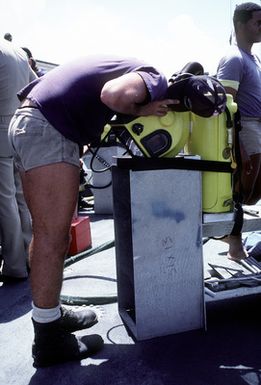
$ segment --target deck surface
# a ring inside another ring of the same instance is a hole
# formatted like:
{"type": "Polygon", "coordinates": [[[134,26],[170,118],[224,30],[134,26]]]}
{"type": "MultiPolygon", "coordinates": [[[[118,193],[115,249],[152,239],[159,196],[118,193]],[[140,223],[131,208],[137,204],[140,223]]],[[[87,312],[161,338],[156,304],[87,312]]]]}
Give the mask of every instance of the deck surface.
{"type": "MultiPolygon", "coordinates": [[[[0,293],[0,385],[7,385],[152,385],[257,385],[261,383],[261,362],[260,358],[261,348],[260,307],[261,299],[259,289],[253,288],[241,295],[225,295],[217,297],[206,296],[207,329],[168,336],[140,342],[135,342],[126,329],[119,315],[116,302],[93,304],[100,317],[99,323],[87,332],[101,334],[105,342],[104,349],[92,358],[85,359],[80,362],[73,362],[37,370],[32,366],[31,345],[33,334],[30,314],[31,302],[29,283],[24,282],[14,285],[1,284],[0,293]]],[[[113,247],[77,262],[65,269],[62,294],[89,298],[98,297],[97,302],[117,295],[115,260],[115,249],[113,247]]],[[[94,247],[114,239],[113,218],[109,216],[90,214],[92,238],[94,247]]],[[[209,263],[220,265],[227,263],[225,253],[228,245],[220,241],[209,240],[204,247],[205,274],[208,275],[209,263]]],[[[80,331],[77,335],[84,335],[86,331],[80,331]]],[[[155,314],[158,318],[165,315],[155,314]]]]}

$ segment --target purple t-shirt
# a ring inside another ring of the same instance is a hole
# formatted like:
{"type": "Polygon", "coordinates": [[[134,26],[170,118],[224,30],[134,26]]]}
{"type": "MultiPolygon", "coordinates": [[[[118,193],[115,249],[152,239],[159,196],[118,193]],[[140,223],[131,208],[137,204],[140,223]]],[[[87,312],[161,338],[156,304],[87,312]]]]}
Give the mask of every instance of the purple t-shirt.
{"type": "Polygon", "coordinates": [[[261,65],[257,56],[250,54],[239,48],[236,45],[231,47],[227,55],[221,59],[217,73],[218,80],[230,80],[240,83],[237,92],[237,101],[240,112],[242,116],[255,117],[261,117],[261,65]]]}
{"type": "Polygon", "coordinates": [[[18,95],[20,99],[27,97],[36,103],[41,112],[53,126],[67,138],[82,145],[90,142],[100,137],[104,127],[116,113],[103,104],[100,99],[100,93],[105,83],[110,80],[130,72],[138,72],[143,79],[146,85],[148,92],[148,101],[159,100],[163,99],[166,93],[167,87],[167,81],[164,75],[151,66],[135,58],[97,57],[85,57],[57,67],[23,89],[18,95]]]}

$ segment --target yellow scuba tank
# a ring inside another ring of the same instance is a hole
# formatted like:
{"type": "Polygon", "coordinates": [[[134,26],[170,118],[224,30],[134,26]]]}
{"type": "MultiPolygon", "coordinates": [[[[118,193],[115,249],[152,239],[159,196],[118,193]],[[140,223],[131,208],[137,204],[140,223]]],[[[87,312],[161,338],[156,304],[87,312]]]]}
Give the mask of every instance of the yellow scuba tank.
{"type": "Polygon", "coordinates": [[[151,157],[173,157],[179,153],[183,148],[188,139],[190,127],[190,112],[179,112],[169,111],[166,115],[161,117],[155,116],[138,117],[126,123],[118,123],[111,122],[111,126],[115,130],[123,128],[129,133],[129,138],[134,141],[136,145],[144,156],[151,157]]]}
{"type": "MultiPolygon", "coordinates": [[[[188,142],[185,148],[185,152],[190,154],[199,155],[204,160],[210,160],[226,162],[233,162],[232,155],[232,127],[227,127],[227,113],[223,112],[222,114],[208,118],[201,117],[192,113],[191,116],[192,124],[188,142]]],[[[232,192],[231,173],[207,172],[203,172],[202,177],[202,208],[204,213],[218,213],[231,211],[232,207],[232,192]]],[[[232,95],[227,94],[227,108],[232,118],[237,109],[237,104],[233,102],[232,95]]]]}

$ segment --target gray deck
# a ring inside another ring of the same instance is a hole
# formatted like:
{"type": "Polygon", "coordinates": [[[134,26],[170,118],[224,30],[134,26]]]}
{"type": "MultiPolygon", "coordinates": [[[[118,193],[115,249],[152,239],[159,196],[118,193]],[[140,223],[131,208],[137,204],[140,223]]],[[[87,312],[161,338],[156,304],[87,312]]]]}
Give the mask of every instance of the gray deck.
{"type": "MultiPolygon", "coordinates": [[[[101,334],[105,342],[104,349],[92,358],[85,359],[80,362],[73,362],[37,370],[33,368],[31,355],[32,327],[30,319],[31,300],[29,282],[24,282],[14,285],[0,285],[0,385],[7,385],[99,385],[247,385],[261,384],[261,373],[260,346],[261,334],[259,309],[261,298],[258,290],[252,288],[239,296],[225,296],[216,301],[206,295],[207,331],[201,330],[168,336],[136,343],[128,333],[118,313],[117,303],[94,305],[100,316],[100,322],[87,332],[101,334]]],[[[73,295],[84,297],[112,297],[116,292],[115,249],[110,248],[74,264],[66,268],[62,294],[73,295]]],[[[114,239],[113,221],[110,216],[98,216],[90,213],[93,247],[114,239]]],[[[204,259],[209,258],[220,261],[223,257],[227,247],[223,242],[210,240],[204,247],[204,259]]],[[[82,330],[79,335],[87,333],[82,330]]]]}

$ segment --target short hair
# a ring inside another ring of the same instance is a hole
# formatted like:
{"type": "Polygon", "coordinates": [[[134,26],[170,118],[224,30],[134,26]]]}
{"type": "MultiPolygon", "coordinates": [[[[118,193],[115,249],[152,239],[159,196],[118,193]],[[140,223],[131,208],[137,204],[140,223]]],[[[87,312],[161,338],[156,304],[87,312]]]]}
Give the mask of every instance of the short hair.
{"type": "Polygon", "coordinates": [[[32,56],[32,52],[26,47],[21,47],[26,53],[28,57],[28,59],[30,59],[34,56],[32,56]]]}
{"type": "Polygon", "coordinates": [[[252,13],[256,11],[261,11],[261,6],[255,3],[251,2],[247,2],[236,6],[233,17],[233,22],[235,30],[236,30],[237,21],[238,22],[240,22],[244,24],[248,22],[252,17],[252,13]]]}
{"type": "Polygon", "coordinates": [[[12,41],[12,36],[8,31],[6,34],[5,32],[4,38],[5,40],[12,41]]]}

